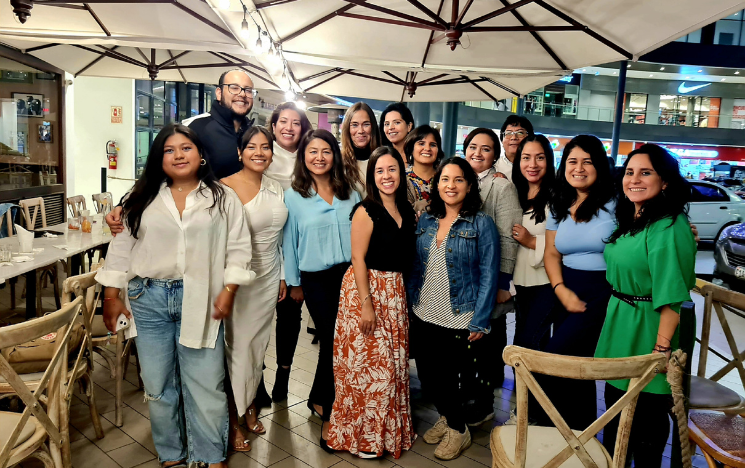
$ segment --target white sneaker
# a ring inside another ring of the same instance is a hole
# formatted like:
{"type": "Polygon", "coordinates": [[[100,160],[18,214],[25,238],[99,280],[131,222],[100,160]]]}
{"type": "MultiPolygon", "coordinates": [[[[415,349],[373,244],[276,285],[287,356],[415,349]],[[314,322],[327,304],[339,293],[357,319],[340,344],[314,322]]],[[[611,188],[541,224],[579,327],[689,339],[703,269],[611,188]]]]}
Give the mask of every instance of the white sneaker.
{"type": "Polygon", "coordinates": [[[435,457],[444,460],[452,460],[458,457],[465,450],[469,448],[472,442],[470,432],[467,426],[466,426],[464,434],[448,427],[442,441],[434,452],[435,457]]]}
{"type": "Polygon", "coordinates": [[[438,444],[441,442],[447,431],[449,429],[446,418],[441,415],[438,420],[432,428],[425,432],[423,439],[426,443],[431,445],[438,444]]]}

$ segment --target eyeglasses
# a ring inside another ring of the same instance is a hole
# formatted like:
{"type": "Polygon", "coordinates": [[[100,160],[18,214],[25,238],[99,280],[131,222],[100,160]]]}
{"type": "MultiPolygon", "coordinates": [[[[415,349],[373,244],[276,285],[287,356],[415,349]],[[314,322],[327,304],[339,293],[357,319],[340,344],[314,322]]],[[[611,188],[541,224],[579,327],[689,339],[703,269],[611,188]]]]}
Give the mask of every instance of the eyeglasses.
{"type": "Polygon", "coordinates": [[[247,87],[243,88],[237,84],[224,84],[221,86],[227,86],[229,92],[233,95],[240,95],[242,91],[246,96],[252,98],[256,96],[257,93],[258,92],[251,87],[247,87]]]}
{"type": "Polygon", "coordinates": [[[504,137],[510,138],[511,137],[516,137],[520,139],[524,138],[528,136],[528,133],[524,131],[505,131],[504,133],[504,137]]]}

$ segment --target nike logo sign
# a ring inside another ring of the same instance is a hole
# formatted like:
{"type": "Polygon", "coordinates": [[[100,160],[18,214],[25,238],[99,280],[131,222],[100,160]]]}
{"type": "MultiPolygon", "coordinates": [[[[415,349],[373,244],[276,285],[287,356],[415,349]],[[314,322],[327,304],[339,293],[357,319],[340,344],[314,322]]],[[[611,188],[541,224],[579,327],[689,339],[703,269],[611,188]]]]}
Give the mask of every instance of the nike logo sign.
{"type": "Polygon", "coordinates": [[[679,85],[678,90],[679,93],[684,94],[703,88],[711,85],[711,83],[709,83],[698,85],[688,87],[686,86],[686,82],[684,82],[679,85]]]}

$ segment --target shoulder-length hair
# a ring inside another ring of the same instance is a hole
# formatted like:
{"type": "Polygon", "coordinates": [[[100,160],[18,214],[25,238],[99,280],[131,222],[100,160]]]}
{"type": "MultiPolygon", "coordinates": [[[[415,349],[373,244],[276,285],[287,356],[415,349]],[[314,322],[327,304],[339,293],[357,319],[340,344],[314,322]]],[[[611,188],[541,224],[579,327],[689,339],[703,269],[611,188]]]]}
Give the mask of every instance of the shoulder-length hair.
{"type": "Polygon", "coordinates": [[[671,218],[670,227],[681,214],[687,217],[688,211],[688,204],[692,197],[692,190],[688,181],[681,175],[678,161],[663,148],[654,144],[646,144],[630,153],[623,167],[624,175],[630,161],[635,156],[641,154],[647,154],[654,169],[667,186],[655,197],[645,202],[641,208],[638,219],[635,215],[636,211],[634,203],[624,196],[620,195],[616,211],[616,218],[618,227],[609,239],[608,243],[613,243],[618,239],[626,234],[634,235],[640,232],[653,223],[664,218],[671,218]]]}
{"type": "Polygon", "coordinates": [[[578,148],[589,154],[597,176],[595,181],[590,188],[588,195],[575,211],[574,219],[578,222],[588,222],[610,201],[615,198],[614,182],[611,175],[605,148],[600,140],[592,135],[578,135],[565,146],[560,164],[557,171],[554,187],[552,194],[551,209],[552,215],[559,221],[564,220],[569,214],[570,208],[578,198],[577,191],[566,179],[566,162],[573,149],[578,148]]]}
{"type": "Polygon", "coordinates": [[[270,119],[267,123],[267,128],[274,139],[273,133],[274,133],[273,127],[278,121],[281,113],[285,110],[291,110],[297,113],[300,117],[301,133],[301,137],[311,130],[312,130],[312,125],[304,111],[302,109],[298,108],[295,102],[289,101],[280,104],[275,108],[271,115],[270,119]]]}
{"type": "MultiPolygon", "coordinates": [[[[223,186],[216,178],[209,163],[209,158],[196,133],[188,127],[177,123],[171,123],[162,128],[154,140],[149,152],[144,171],[126,198],[123,203],[123,218],[133,237],[137,238],[142,216],[145,210],[152,202],[158,194],[163,182],[169,183],[173,182],[163,170],[164,149],[166,141],[172,136],[178,133],[183,135],[193,143],[200,157],[206,161],[205,165],[200,165],[197,172],[197,178],[210,190],[213,201],[210,210],[217,206],[222,214],[225,215],[224,206],[225,192],[223,186]]],[[[200,188],[198,193],[203,193],[204,188],[200,188]]]]}
{"type": "Polygon", "coordinates": [[[409,165],[413,165],[414,162],[413,155],[414,148],[417,142],[422,140],[431,134],[434,138],[438,149],[437,157],[433,164],[434,167],[437,167],[444,157],[441,136],[438,130],[435,129],[428,125],[421,125],[413,130],[407,135],[404,146],[404,151],[409,165]]]}
{"type": "Polygon", "coordinates": [[[374,113],[370,107],[364,102],[357,102],[346,111],[341,130],[341,152],[344,163],[344,169],[347,176],[356,183],[364,186],[364,182],[358,168],[350,131],[351,121],[355,113],[361,110],[365,111],[368,115],[371,125],[371,133],[369,147],[371,152],[380,147],[380,134],[374,113]]]}
{"type": "Polygon", "coordinates": [[[543,135],[537,134],[535,135],[530,135],[523,140],[518,148],[512,170],[512,181],[517,190],[519,202],[524,213],[532,211],[531,219],[534,219],[536,223],[543,223],[546,219],[546,207],[549,202],[551,191],[555,178],[555,171],[553,150],[548,139],[543,135]],[[520,163],[523,150],[526,144],[532,142],[540,144],[544,152],[546,164],[546,172],[540,184],[540,188],[538,194],[532,199],[528,199],[529,185],[528,181],[521,171],[520,163]]]}
{"type": "Polygon", "coordinates": [[[499,138],[493,130],[486,128],[481,127],[473,130],[469,133],[464,141],[463,146],[463,153],[465,154],[471,142],[477,135],[484,134],[490,137],[492,141],[492,145],[494,154],[494,163],[500,158],[501,154],[501,146],[499,138]]]}
{"type": "Polygon", "coordinates": [[[444,168],[449,165],[457,165],[462,171],[470,189],[465,198],[460,213],[463,216],[472,216],[477,214],[480,209],[482,202],[479,191],[478,177],[470,165],[465,159],[458,157],[452,157],[443,161],[439,166],[436,173],[431,182],[430,204],[427,209],[430,214],[437,218],[444,218],[446,211],[445,204],[439,193],[438,186],[444,168]]]}
{"type": "Polygon", "coordinates": [[[308,146],[314,139],[319,139],[327,143],[331,148],[333,155],[332,169],[330,174],[331,184],[335,196],[341,200],[347,200],[350,196],[354,186],[355,181],[350,178],[345,169],[338,143],[334,137],[329,131],[322,129],[318,129],[307,133],[300,141],[293,176],[292,189],[299,193],[303,198],[311,198],[311,189],[314,189],[312,175],[305,163],[305,153],[308,146]]]}
{"type": "Polygon", "coordinates": [[[383,205],[379,189],[375,182],[376,164],[381,157],[388,155],[392,156],[397,162],[399,171],[400,181],[395,193],[395,202],[400,211],[402,207],[411,206],[408,200],[406,170],[404,162],[399,152],[390,146],[381,146],[374,151],[371,156],[367,167],[366,182],[366,193],[365,201],[371,201],[383,205]]]}
{"type": "Polygon", "coordinates": [[[273,151],[273,140],[272,133],[267,128],[259,126],[252,126],[245,132],[241,140],[239,147],[239,154],[242,154],[245,149],[253,137],[260,133],[264,135],[269,143],[270,151],[274,152],[273,151]]]}
{"type": "Polygon", "coordinates": [[[414,119],[412,114],[408,107],[403,103],[399,102],[395,102],[388,105],[382,112],[379,123],[379,127],[381,138],[381,146],[393,146],[385,134],[384,129],[384,124],[387,114],[391,112],[398,112],[406,125],[411,124],[414,128],[414,119]]]}

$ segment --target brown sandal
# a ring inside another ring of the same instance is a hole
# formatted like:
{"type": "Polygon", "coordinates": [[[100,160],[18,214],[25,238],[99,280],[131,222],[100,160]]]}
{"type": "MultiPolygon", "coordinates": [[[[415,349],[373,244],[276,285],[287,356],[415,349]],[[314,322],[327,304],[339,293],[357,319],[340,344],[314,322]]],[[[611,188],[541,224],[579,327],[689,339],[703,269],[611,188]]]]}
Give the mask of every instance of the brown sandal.
{"type": "MultiPolygon", "coordinates": [[[[248,426],[248,421],[246,421],[248,429],[251,432],[260,435],[266,434],[266,429],[258,418],[258,414],[256,414],[257,419],[255,423],[252,428],[249,424],[248,426]]],[[[246,416],[255,414],[256,410],[252,408],[247,410],[246,416]]]]}
{"type": "Polygon", "coordinates": [[[242,446],[238,446],[236,442],[241,443],[239,439],[235,438],[237,434],[244,434],[240,425],[236,425],[232,427],[233,435],[231,445],[232,450],[238,452],[247,452],[251,451],[250,439],[246,438],[242,441],[242,446]]]}

